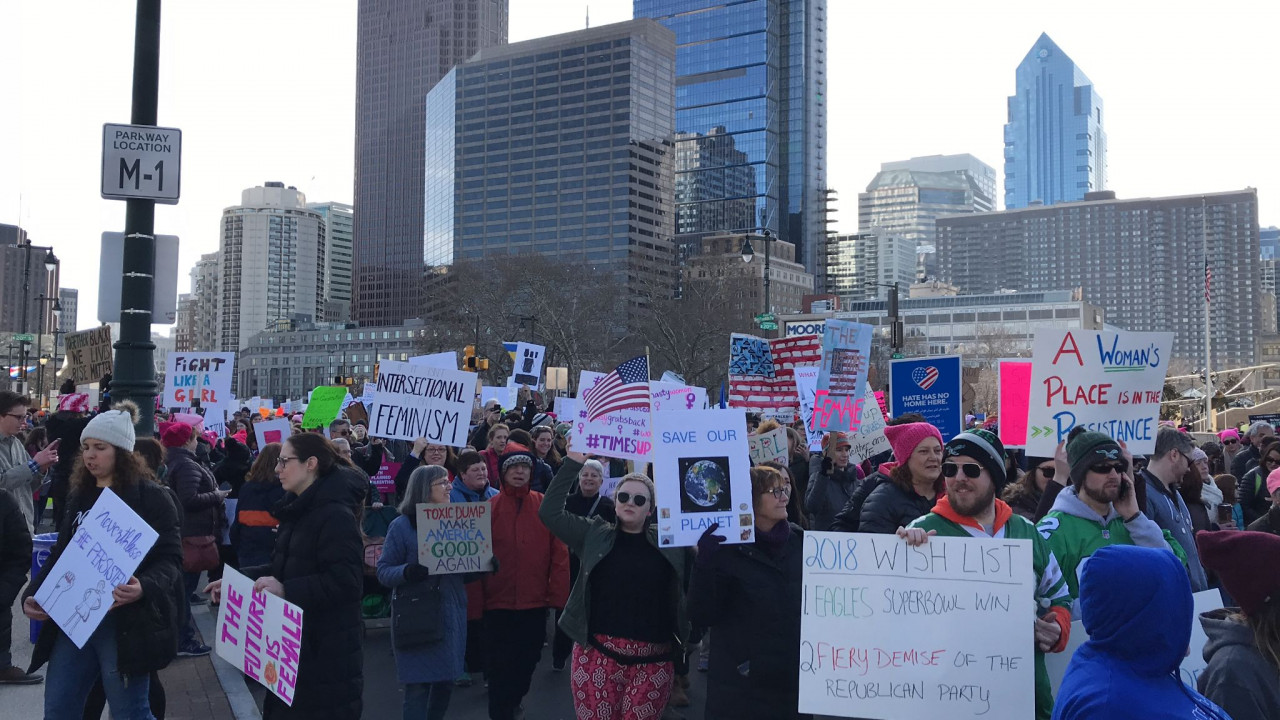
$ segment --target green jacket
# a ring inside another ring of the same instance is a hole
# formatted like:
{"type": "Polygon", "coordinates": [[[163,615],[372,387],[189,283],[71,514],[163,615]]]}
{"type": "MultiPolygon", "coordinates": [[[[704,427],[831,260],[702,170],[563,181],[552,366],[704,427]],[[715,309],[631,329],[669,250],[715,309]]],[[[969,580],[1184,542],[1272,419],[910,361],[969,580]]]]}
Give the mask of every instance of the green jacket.
{"type": "MultiPolygon", "coordinates": [[[[616,525],[598,517],[586,518],[567,512],[565,508],[566,501],[583,465],[566,458],[544,495],[539,512],[542,521],[551,532],[568,546],[581,562],[581,568],[558,623],[561,630],[578,645],[589,646],[590,589],[591,570],[612,550],[617,531],[616,525]]],[[[673,568],[670,597],[676,608],[677,637],[673,638],[682,647],[690,631],[685,599],[686,576],[691,552],[686,548],[659,548],[656,525],[650,524],[646,531],[647,540],[663,555],[673,568]]]]}
{"type": "MultiPolygon", "coordinates": [[[[1067,644],[1070,635],[1072,598],[1062,571],[1048,543],[1031,522],[1013,512],[1007,504],[997,499],[995,535],[988,535],[973,522],[956,514],[944,497],[939,500],[933,512],[912,522],[910,526],[935,531],[939,536],[954,537],[996,537],[1031,540],[1033,568],[1037,585],[1034,598],[1037,614],[1044,610],[1042,619],[1060,624],[1062,634],[1058,644],[1052,651],[1061,652],[1067,644]]],[[[1034,656],[1035,680],[1036,720],[1049,720],[1052,714],[1054,701],[1043,653],[1036,647],[1034,656]]]]}

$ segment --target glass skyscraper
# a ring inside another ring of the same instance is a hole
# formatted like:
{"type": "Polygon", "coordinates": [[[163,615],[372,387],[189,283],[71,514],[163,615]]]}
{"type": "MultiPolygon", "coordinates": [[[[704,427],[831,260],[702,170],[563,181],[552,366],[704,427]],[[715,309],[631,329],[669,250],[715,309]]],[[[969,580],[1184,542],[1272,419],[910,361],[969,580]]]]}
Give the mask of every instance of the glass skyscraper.
{"type": "Polygon", "coordinates": [[[764,228],[796,245],[800,261],[811,274],[820,263],[819,251],[825,238],[825,70],[826,0],[634,0],[634,16],[656,19],[676,32],[676,159],[677,243],[683,244],[711,234],[764,228]]]}
{"type": "Polygon", "coordinates": [[[1087,76],[1046,34],[1042,34],[1016,69],[1016,94],[1008,98],[1008,118],[1004,130],[1005,209],[1022,208],[1036,202],[1046,205],[1083,200],[1086,193],[1106,189],[1106,139],[1104,129],[1103,102],[1087,76]]]}

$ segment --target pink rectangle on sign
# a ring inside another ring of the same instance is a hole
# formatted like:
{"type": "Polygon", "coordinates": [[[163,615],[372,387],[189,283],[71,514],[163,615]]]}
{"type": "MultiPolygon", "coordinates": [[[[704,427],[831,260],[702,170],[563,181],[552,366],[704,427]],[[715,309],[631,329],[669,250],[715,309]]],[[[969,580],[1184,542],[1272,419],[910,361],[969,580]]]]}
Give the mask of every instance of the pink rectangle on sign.
{"type": "Polygon", "coordinates": [[[999,360],[999,413],[998,420],[1000,441],[1008,448],[1024,447],[1027,441],[1032,365],[1031,360],[999,360]]]}

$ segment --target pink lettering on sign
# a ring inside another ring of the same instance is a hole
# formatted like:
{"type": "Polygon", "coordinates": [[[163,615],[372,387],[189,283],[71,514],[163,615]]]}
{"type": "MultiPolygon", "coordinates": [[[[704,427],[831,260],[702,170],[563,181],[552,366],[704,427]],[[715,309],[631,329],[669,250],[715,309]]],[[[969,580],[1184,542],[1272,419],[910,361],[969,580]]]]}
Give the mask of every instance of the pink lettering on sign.
{"type": "Polygon", "coordinates": [[[830,395],[828,391],[819,389],[815,391],[814,408],[812,418],[812,430],[826,430],[830,428],[844,430],[853,433],[857,433],[861,423],[862,409],[865,398],[860,398],[855,401],[850,397],[846,396],[836,397],[830,395]]]}
{"type": "Polygon", "coordinates": [[[283,634],[282,641],[283,651],[281,659],[279,678],[277,685],[277,694],[288,703],[291,703],[296,684],[301,641],[301,628],[302,618],[291,606],[285,605],[283,612],[283,634]]]}
{"type": "Polygon", "coordinates": [[[233,645],[238,645],[237,632],[240,628],[241,608],[243,604],[244,596],[232,587],[227,585],[224,600],[226,604],[225,619],[219,633],[222,640],[233,645]]]}
{"type": "Polygon", "coordinates": [[[245,636],[245,657],[243,671],[261,683],[262,656],[264,636],[263,631],[263,618],[265,611],[265,596],[260,592],[254,592],[251,598],[245,636]]]}

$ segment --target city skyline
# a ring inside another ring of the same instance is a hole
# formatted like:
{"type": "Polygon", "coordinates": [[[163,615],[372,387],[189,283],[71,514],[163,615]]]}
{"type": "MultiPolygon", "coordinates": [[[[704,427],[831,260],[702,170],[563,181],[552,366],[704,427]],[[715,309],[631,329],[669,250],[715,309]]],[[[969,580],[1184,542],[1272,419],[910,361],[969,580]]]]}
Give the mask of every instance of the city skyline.
{"type": "MultiPolygon", "coordinates": [[[[828,185],[841,193],[836,230],[852,233],[857,225],[855,198],[884,161],[930,154],[969,153],[998,168],[1007,98],[1015,92],[1014,70],[1041,32],[1047,33],[1085,70],[1107,98],[1108,184],[1122,199],[1258,188],[1262,226],[1280,223],[1280,199],[1268,191],[1280,187],[1280,147],[1267,127],[1280,110],[1280,99],[1268,96],[1264,80],[1280,70],[1280,59],[1268,54],[1266,29],[1280,13],[1243,2],[1222,2],[1211,15],[1170,12],[1167,4],[1087,4],[1071,15],[995,2],[982,13],[938,2],[908,13],[890,7],[830,2],[828,185]],[[893,56],[896,73],[875,70],[893,56]],[[1195,103],[1185,96],[1188,87],[1197,87],[1195,103]]],[[[353,201],[356,10],[355,3],[227,3],[216,6],[167,5],[163,19],[159,124],[185,130],[183,197],[179,205],[158,208],[156,230],[182,237],[180,273],[217,247],[219,217],[240,190],[270,177],[297,186],[313,201],[353,201]]],[[[21,223],[36,244],[52,245],[63,260],[62,284],[80,289],[85,307],[96,307],[96,248],[102,231],[123,229],[124,204],[98,197],[101,123],[128,121],[133,8],[85,5],[70,26],[43,3],[27,2],[0,10],[0,22],[14,29],[19,42],[0,48],[0,76],[0,92],[19,110],[0,119],[0,222],[21,223]],[[64,51],[78,46],[95,60],[90,65],[64,51]],[[60,42],[47,42],[47,28],[57,28],[60,42]]],[[[546,12],[546,3],[511,0],[511,42],[579,29],[585,24],[585,5],[561,3],[562,12],[546,12]]],[[[596,0],[590,9],[592,27],[631,18],[633,0],[596,0]]],[[[95,313],[81,312],[80,327],[95,325],[95,313]]]]}

